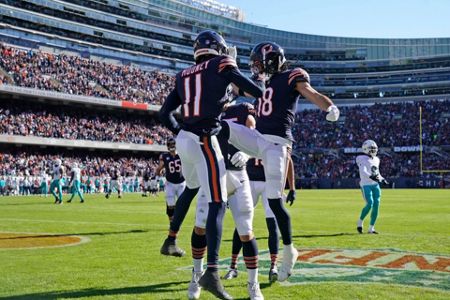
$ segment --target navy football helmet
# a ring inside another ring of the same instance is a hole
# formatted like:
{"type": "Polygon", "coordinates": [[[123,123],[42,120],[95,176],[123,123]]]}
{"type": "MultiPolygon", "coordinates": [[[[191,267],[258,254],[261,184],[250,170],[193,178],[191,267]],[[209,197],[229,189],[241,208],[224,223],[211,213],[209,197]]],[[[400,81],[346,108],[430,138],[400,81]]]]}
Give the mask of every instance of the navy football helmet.
{"type": "Polygon", "coordinates": [[[256,45],[251,52],[250,57],[250,61],[249,63],[252,73],[256,75],[264,73],[271,74],[279,73],[284,69],[286,61],[283,48],[277,44],[273,42],[263,42],[256,45]]]}
{"type": "Polygon", "coordinates": [[[228,47],[224,39],[221,35],[214,31],[207,30],[199,33],[195,40],[194,45],[194,59],[197,61],[200,56],[207,55],[224,55],[228,54],[228,47]]]}

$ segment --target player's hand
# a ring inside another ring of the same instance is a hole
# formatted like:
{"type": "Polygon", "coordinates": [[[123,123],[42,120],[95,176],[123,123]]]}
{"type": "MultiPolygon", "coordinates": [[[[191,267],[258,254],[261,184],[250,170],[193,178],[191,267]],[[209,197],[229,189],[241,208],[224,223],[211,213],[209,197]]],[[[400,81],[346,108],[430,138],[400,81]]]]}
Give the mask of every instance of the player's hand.
{"type": "Polygon", "coordinates": [[[237,57],[237,50],[236,46],[232,46],[234,47],[228,47],[228,50],[227,51],[229,56],[231,56],[235,61],[237,57]]]}
{"type": "Polygon", "coordinates": [[[335,122],[339,119],[340,113],[339,109],[335,105],[331,105],[331,106],[327,108],[326,112],[328,113],[326,116],[326,120],[331,122],[335,122]]]}
{"type": "Polygon", "coordinates": [[[286,198],[286,203],[290,203],[289,204],[291,207],[294,202],[296,198],[296,194],[295,190],[290,190],[286,198]]]}
{"type": "Polygon", "coordinates": [[[381,181],[382,184],[389,185],[389,182],[384,178],[382,178],[381,181]]]}
{"type": "Polygon", "coordinates": [[[249,159],[249,156],[246,154],[240,151],[237,151],[232,157],[230,161],[236,167],[240,168],[244,167],[249,159]]]}

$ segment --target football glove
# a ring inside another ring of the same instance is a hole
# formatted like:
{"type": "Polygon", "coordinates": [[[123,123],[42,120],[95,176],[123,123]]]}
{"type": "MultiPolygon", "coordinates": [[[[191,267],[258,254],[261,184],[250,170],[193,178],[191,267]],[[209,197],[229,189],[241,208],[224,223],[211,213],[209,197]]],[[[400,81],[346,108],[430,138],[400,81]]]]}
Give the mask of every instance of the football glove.
{"type": "Polygon", "coordinates": [[[326,112],[328,113],[326,116],[326,120],[331,122],[335,122],[339,119],[340,113],[339,109],[335,105],[331,105],[331,106],[327,108],[326,112]]]}
{"type": "Polygon", "coordinates": [[[228,47],[228,55],[232,57],[235,61],[237,57],[237,50],[236,46],[232,46],[234,47],[228,47]]]}
{"type": "Polygon", "coordinates": [[[238,151],[232,156],[230,161],[235,167],[240,168],[244,167],[249,159],[249,156],[246,154],[240,151],[238,151]]]}
{"type": "Polygon", "coordinates": [[[290,190],[286,198],[286,203],[289,203],[291,207],[294,202],[296,197],[296,194],[295,190],[290,190]]]}

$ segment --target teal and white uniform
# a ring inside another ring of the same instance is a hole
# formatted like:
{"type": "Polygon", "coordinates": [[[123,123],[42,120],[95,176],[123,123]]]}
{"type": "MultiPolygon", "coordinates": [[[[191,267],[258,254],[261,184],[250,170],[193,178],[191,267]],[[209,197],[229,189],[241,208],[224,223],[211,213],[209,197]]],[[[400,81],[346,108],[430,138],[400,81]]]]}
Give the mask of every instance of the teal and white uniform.
{"type": "Polygon", "coordinates": [[[45,171],[42,171],[40,175],[41,184],[40,189],[41,187],[41,194],[47,196],[48,190],[48,176],[45,171]]]}
{"type": "Polygon", "coordinates": [[[82,195],[81,186],[81,169],[78,167],[73,167],[71,173],[72,171],[71,183],[72,181],[72,194],[70,199],[68,200],[71,201],[78,193],[78,195],[83,203],[84,202],[83,193],[82,195]]]}
{"type": "Polygon", "coordinates": [[[53,167],[52,172],[52,181],[50,186],[50,190],[56,201],[62,201],[62,183],[61,179],[63,174],[63,167],[59,165],[55,164],[53,167]],[[59,189],[58,190],[58,196],[55,192],[55,188],[59,189]]]}
{"type": "Polygon", "coordinates": [[[362,209],[360,217],[360,222],[362,222],[369,212],[372,210],[371,214],[370,225],[372,229],[375,224],[378,214],[380,202],[381,194],[380,184],[369,177],[374,176],[380,176],[379,169],[380,160],[377,156],[372,157],[368,155],[360,155],[355,159],[359,169],[360,181],[360,185],[364,199],[366,203],[365,207],[362,209]]]}

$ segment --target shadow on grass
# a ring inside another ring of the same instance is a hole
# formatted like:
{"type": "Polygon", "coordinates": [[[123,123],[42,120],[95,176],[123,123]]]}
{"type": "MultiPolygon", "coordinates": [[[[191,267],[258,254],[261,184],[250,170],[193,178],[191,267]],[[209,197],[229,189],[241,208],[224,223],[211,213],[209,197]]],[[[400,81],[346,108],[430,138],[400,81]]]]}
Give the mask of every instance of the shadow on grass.
{"type": "MultiPolygon", "coordinates": [[[[297,235],[291,236],[294,238],[315,238],[328,237],[332,237],[347,236],[358,235],[358,233],[332,233],[328,234],[317,234],[301,235],[297,235]]],[[[265,236],[261,237],[256,237],[256,240],[267,240],[268,238],[268,236],[265,236]]],[[[224,242],[231,242],[234,240],[230,239],[223,239],[224,242]]]]}
{"type": "Polygon", "coordinates": [[[80,236],[102,236],[120,234],[142,233],[149,232],[149,230],[131,230],[127,231],[123,231],[105,232],[98,232],[76,233],[54,234],[31,235],[26,235],[10,237],[0,237],[0,240],[11,240],[18,239],[37,238],[41,238],[58,237],[75,236],[73,235],[80,236]]]}
{"type": "Polygon", "coordinates": [[[73,298],[77,298],[101,296],[135,295],[158,293],[172,293],[186,290],[186,287],[189,281],[180,281],[178,282],[170,282],[151,285],[127,287],[110,289],[95,289],[97,288],[69,291],[58,291],[26,294],[6,297],[0,297],[0,299],[50,299],[73,298]]]}

